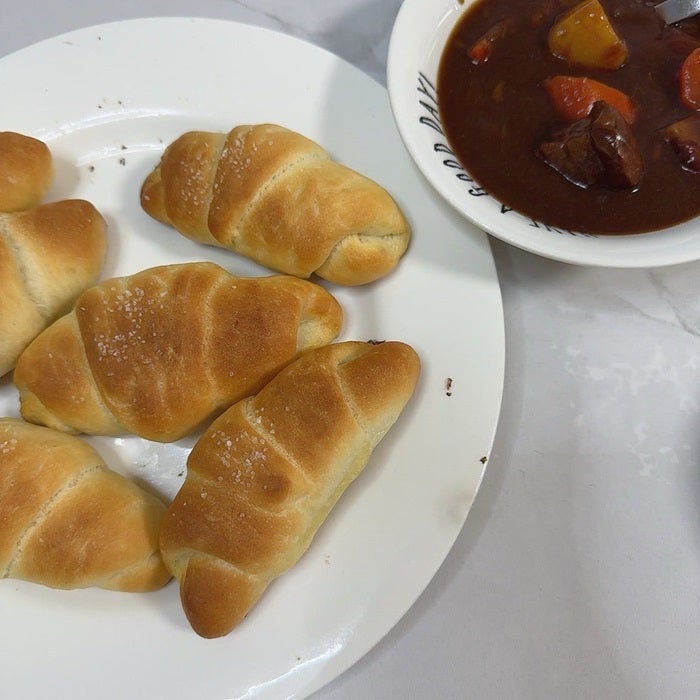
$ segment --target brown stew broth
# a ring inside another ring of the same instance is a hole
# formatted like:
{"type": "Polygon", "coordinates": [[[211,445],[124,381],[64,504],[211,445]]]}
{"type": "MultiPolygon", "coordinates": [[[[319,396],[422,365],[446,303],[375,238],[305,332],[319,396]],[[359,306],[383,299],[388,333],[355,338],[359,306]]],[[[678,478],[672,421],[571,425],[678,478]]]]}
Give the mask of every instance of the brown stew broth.
{"type": "Polygon", "coordinates": [[[696,23],[688,23],[688,33],[664,25],[651,6],[635,0],[602,0],[602,4],[615,29],[628,46],[628,61],[618,70],[582,68],[567,63],[549,54],[546,35],[558,15],[576,5],[580,0],[477,0],[458,22],[447,43],[439,66],[437,89],[440,118],[451,149],[475,181],[503,204],[549,226],[597,234],[626,234],[654,230],[687,220],[700,213],[700,174],[685,171],[659,130],[692,113],[678,101],[676,78],[681,62],[699,43],[689,35],[698,32],[696,23]],[[646,167],[638,188],[622,190],[575,186],[536,156],[537,147],[556,127],[561,125],[542,82],[554,75],[587,76],[627,93],[636,103],[636,119],[632,128],[646,167]],[[498,22],[505,19],[510,23],[508,33],[497,42],[488,61],[475,66],[467,54],[471,46],[498,22]]]}

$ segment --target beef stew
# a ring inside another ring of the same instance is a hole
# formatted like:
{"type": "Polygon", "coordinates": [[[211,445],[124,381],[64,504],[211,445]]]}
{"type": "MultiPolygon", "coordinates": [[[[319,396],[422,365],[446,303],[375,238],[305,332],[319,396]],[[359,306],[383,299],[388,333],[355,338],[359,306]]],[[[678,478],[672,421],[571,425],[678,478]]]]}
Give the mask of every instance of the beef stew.
{"type": "Polygon", "coordinates": [[[700,68],[694,76],[693,52],[700,67],[700,20],[696,18],[668,28],[650,4],[636,0],[476,0],[459,20],[446,45],[438,70],[437,93],[441,122],[451,149],[478,184],[505,205],[549,226],[601,235],[626,234],[656,230],[691,219],[700,213],[700,114],[683,95],[683,71],[700,86],[700,68]],[[585,34],[576,36],[585,22],[585,34]]]}

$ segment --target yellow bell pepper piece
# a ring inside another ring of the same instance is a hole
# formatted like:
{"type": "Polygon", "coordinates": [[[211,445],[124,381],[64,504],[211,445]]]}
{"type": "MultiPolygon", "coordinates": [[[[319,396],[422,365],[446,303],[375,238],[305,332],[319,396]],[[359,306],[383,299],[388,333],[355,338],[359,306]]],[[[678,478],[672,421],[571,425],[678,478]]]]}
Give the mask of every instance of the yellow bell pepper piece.
{"type": "Polygon", "coordinates": [[[556,19],[548,35],[548,46],[553,55],[570,63],[592,68],[616,69],[623,65],[627,57],[627,49],[625,43],[615,32],[599,0],[584,0],[556,19]]]}

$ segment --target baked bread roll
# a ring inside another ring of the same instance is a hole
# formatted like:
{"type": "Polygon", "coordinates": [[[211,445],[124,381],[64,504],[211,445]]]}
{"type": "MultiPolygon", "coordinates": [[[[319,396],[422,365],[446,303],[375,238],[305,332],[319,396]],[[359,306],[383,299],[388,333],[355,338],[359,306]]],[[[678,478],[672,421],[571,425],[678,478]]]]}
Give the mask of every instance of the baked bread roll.
{"type": "Polygon", "coordinates": [[[300,353],[332,341],[341,328],[342,312],[337,300],[318,285],[292,277],[236,278],[214,263],[201,262],[170,265],[147,269],[131,276],[104,281],[79,296],[74,309],[40,334],[20,356],[13,378],[20,394],[20,412],[26,420],[69,432],[114,435],[129,433],[161,442],[174,441],[191,432],[242,397],[253,393],[300,353]]]}
{"type": "Polygon", "coordinates": [[[192,627],[199,635],[210,638],[226,635],[248,612],[272,580],[297,563],[338,498],[365,466],[374,447],[396,420],[413,393],[419,372],[419,358],[409,346],[395,341],[376,345],[359,342],[341,342],[307,353],[276,376],[257,395],[238,402],[215,421],[195,444],[188,461],[186,479],[168,510],[161,533],[161,549],[166,565],[179,582],[182,607],[192,627]]]}
{"type": "Polygon", "coordinates": [[[13,212],[31,208],[39,204],[49,188],[53,177],[53,161],[51,152],[45,143],[33,137],[10,131],[0,132],[0,212],[13,212]]]}
{"type": "Polygon", "coordinates": [[[410,232],[407,222],[391,196],[375,182],[332,160],[322,147],[299,134],[276,125],[236,126],[230,133],[192,132],[184,134],[167,147],[159,164],[143,183],[140,202],[147,213],[196,241],[229,249],[273,270],[303,278],[315,274],[333,283],[344,285],[360,285],[377,279],[393,269],[407,248],[410,232]]]}
{"type": "Polygon", "coordinates": [[[96,282],[104,262],[106,243],[106,223],[92,204],[83,200],[63,200],[20,212],[0,214],[0,377],[13,368],[19,355],[29,342],[59,316],[69,311],[78,295],[96,282]]]}
{"type": "Polygon", "coordinates": [[[26,580],[61,589],[96,587],[124,591],[149,591],[162,587],[170,578],[159,553],[158,537],[166,507],[161,501],[118,473],[109,469],[94,449],[78,438],[13,419],[5,418],[0,421],[0,577],[26,580]]]}

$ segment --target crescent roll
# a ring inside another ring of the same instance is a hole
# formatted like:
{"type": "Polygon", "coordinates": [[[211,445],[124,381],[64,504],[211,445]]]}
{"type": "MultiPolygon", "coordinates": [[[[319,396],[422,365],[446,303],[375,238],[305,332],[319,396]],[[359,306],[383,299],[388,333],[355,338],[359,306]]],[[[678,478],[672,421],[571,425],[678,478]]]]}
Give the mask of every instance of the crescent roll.
{"type": "Polygon", "coordinates": [[[53,178],[53,157],[48,147],[43,141],[20,133],[3,130],[0,134],[0,212],[12,212],[28,209],[38,205],[48,190],[53,178]]]}
{"type": "Polygon", "coordinates": [[[61,589],[81,588],[93,586],[120,591],[148,591],[160,588],[170,579],[159,552],[158,537],[166,507],[160,500],[120,474],[109,469],[94,449],[79,438],[14,419],[0,418],[0,578],[22,579],[61,589]]]}
{"type": "Polygon", "coordinates": [[[273,124],[236,126],[228,134],[198,131],[185,133],[167,147],[160,162],[144,182],[141,191],[141,205],[148,214],[196,241],[229,249],[273,270],[303,278],[315,274],[335,284],[356,285],[368,283],[385,275],[395,267],[406,250],[410,239],[410,228],[398,206],[386,190],[370,179],[333,160],[322,147],[298,133],[273,124]]]}
{"type": "Polygon", "coordinates": [[[418,356],[410,346],[396,341],[377,344],[349,341],[330,345],[307,353],[279,373],[257,395],[238,402],[212,423],[195,445],[188,459],[186,479],[168,510],[161,533],[161,549],[166,565],[179,582],[182,607],[193,629],[204,638],[225,636],[248,612],[273,580],[296,563],[343,492],[365,467],[374,448],[397,419],[414,391],[420,368],[418,356]]]}
{"type": "Polygon", "coordinates": [[[0,377],[13,368],[19,355],[34,338],[59,316],[69,311],[78,295],[97,281],[103,265],[106,248],[106,223],[94,206],[87,201],[74,199],[45,204],[26,211],[0,214],[0,377]]]}
{"type": "Polygon", "coordinates": [[[336,299],[319,285],[292,277],[279,275],[261,278],[238,278],[211,262],[173,264],[144,270],[133,275],[104,281],[82,293],[72,310],[39,335],[20,356],[13,376],[20,395],[20,411],[26,420],[69,432],[114,435],[129,433],[160,442],[174,441],[196,430],[234,402],[258,390],[282,368],[302,353],[332,341],[341,327],[342,311],[336,299]]]}

